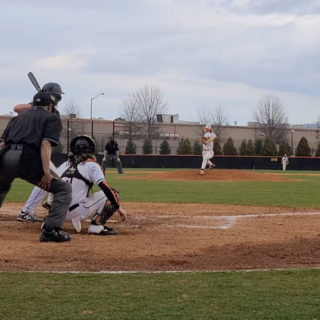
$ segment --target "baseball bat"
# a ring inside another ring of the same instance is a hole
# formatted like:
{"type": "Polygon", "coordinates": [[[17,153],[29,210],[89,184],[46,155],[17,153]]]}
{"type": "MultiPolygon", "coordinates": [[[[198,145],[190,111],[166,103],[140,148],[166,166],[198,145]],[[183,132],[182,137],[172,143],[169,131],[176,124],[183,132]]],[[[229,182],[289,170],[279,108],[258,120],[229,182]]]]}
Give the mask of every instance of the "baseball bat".
{"type": "Polygon", "coordinates": [[[41,88],[37,80],[32,72],[30,72],[29,71],[28,76],[31,82],[38,92],[39,91],[41,90],[41,88]]]}

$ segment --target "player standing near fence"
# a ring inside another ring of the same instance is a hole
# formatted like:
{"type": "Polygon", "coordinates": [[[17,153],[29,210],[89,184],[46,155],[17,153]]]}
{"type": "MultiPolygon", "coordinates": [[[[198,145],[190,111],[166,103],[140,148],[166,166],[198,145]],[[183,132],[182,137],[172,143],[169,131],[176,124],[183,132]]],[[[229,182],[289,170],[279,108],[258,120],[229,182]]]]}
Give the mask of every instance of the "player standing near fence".
{"type": "Polygon", "coordinates": [[[206,125],[204,129],[204,134],[202,138],[202,144],[203,148],[202,155],[202,163],[200,173],[200,175],[204,175],[206,167],[209,166],[210,171],[215,166],[210,160],[214,155],[213,146],[216,136],[212,131],[212,129],[210,125],[206,125]]]}

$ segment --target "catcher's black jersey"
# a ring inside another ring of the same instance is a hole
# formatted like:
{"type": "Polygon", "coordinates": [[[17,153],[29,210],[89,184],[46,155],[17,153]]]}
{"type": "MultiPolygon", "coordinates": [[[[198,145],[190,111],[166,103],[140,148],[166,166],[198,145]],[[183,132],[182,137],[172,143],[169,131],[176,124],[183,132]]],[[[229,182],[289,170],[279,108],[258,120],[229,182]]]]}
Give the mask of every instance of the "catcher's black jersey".
{"type": "Polygon", "coordinates": [[[47,111],[42,108],[35,108],[20,114],[14,118],[9,122],[7,127],[2,136],[2,140],[4,140],[6,144],[26,144],[35,147],[36,149],[40,149],[41,141],[45,139],[50,141],[51,145],[55,146],[59,144],[60,133],[62,128],[61,121],[59,115],[47,111]]]}

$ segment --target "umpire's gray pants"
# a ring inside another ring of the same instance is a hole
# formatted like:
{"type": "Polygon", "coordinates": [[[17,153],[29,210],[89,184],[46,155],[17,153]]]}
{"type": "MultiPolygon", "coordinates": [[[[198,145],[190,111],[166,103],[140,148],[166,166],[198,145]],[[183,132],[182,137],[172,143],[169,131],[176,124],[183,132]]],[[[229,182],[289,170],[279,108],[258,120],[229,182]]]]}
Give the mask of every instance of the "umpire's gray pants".
{"type": "MultiPolygon", "coordinates": [[[[61,228],[65,220],[71,200],[72,189],[70,184],[65,182],[58,178],[52,180],[49,192],[53,193],[53,202],[50,210],[48,215],[45,220],[45,224],[49,227],[56,227],[61,228]]],[[[13,180],[20,177],[19,170],[19,163],[22,152],[22,150],[16,150],[8,149],[2,156],[0,163],[0,208],[4,200],[11,187],[13,180]]],[[[38,185],[39,181],[27,179],[25,180],[35,185],[38,185]]]]}
{"type": "Polygon", "coordinates": [[[106,160],[107,161],[102,161],[102,166],[104,170],[105,171],[109,164],[111,168],[112,167],[114,163],[117,168],[119,174],[123,174],[122,164],[120,158],[115,155],[108,154],[106,160]]]}

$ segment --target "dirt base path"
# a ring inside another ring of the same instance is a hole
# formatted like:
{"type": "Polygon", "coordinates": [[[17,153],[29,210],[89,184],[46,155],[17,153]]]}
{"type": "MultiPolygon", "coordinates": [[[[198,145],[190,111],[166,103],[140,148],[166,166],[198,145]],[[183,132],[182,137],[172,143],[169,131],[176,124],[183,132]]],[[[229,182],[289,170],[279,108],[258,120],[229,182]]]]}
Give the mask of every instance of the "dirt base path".
{"type": "MultiPolygon", "coordinates": [[[[287,208],[252,207],[228,205],[178,204],[154,204],[122,203],[130,214],[127,223],[121,223],[117,214],[109,224],[119,232],[118,236],[96,236],[86,234],[88,222],[84,222],[82,231],[79,235],[74,231],[70,223],[65,223],[65,229],[71,233],[72,241],[67,243],[40,243],[39,239],[41,223],[20,222],[16,221],[17,214],[21,209],[24,203],[5,203],[1,210],[0,219],[0,271],[142,271],[199,270],[235,270],[273,268],[320,267],[320,213],[306,209],[296,212],[287,208]]],[[[46,213],[40,208],[37,215],[44,217],[46,213]]]]}

